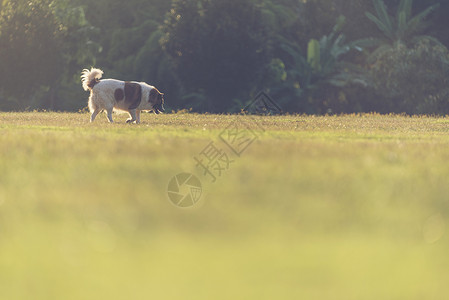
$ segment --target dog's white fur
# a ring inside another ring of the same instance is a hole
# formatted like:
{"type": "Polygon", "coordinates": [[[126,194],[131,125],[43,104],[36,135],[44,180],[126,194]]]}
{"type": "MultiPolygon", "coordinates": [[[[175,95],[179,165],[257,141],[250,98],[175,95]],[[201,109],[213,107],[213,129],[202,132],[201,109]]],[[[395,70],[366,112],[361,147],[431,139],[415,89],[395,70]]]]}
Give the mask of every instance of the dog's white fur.
{"type": "Polygon", "coordinates": [[[103,74],[102,70],[94,68],[90,68],[92,70],[84,69],[81,77],[84,90],[91,91],[90,96],[88,101],[88,105],[91,115],[90,121],[93,122],[98,114],[105,109],[109,122],[113,123],[112,114],[114,110],[124,111],[129,113],[130,117],[127,122],[133,122],[140,123],[140,112],[154,110],[155,103],[150,103],[150,93],[155,87],[143,82],[130,82],[141,86],[141,97],[139,105],[134,109],[129,109],[128,104],[124,101],[117,101],[114,93],[119,89],[124,90],[126,82],[113,79],[104,79],[100,80],[103,74]]]}

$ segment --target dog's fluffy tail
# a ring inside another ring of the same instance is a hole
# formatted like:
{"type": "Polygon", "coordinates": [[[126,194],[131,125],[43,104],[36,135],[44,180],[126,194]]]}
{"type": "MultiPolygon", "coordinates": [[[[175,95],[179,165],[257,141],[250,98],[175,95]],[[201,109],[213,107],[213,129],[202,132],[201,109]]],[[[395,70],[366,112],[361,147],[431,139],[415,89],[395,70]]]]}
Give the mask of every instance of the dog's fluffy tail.
{"type": "Polygon", "coordinates": [[[99,69],[93,68],[90,69],[92,70],[84,69],[81,76],[82,81],[82,85],[85,91],[92,90],[94,86],[98,83],[101,78],[103,74],[103,71],[99,69]]]}

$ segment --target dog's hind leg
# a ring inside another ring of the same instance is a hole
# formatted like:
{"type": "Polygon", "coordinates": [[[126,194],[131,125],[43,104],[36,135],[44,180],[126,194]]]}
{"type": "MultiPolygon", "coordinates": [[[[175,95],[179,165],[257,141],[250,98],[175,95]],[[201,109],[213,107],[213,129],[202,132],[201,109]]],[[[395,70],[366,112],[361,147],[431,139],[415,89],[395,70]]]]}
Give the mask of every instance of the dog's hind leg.
{"type": "Polygon", "coordinates": [[[136,109],[131,109],[133,110],[129,110],[130,117],[131,118],[127,119],[126,123],[131,123],[137,120],[136,115],[136,109]]]}
{"type": "Polygon", "coordinates": [[[138,110],[136,112],[136,123],[139,124],[140,124],[140,118],[141,112],[142,111],[138,110]]]}
{"type": "Polygon", "coordinates": [[[108,108],[107,111],[107,117],[110,123],[114,123],[112,117],[113,108],[108,108]]]}

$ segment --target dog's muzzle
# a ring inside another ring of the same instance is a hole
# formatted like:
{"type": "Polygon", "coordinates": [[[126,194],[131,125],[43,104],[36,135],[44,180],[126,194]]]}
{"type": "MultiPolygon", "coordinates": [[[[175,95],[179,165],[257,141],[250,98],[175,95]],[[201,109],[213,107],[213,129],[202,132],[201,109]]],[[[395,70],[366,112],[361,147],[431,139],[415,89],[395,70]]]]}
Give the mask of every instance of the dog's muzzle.
{"type": "Polygon", "coordinates": [[[153,106],[153,111],[157,114],[158,114],[165,111],[165,110],[162,104],[157,104],[153,106]]]}

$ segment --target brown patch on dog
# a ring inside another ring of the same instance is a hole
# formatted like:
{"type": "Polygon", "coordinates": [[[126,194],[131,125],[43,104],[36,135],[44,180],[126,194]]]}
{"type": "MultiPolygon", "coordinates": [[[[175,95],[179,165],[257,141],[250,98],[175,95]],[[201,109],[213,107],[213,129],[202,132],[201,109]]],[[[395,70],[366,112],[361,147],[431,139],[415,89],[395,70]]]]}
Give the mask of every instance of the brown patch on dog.
{"type": "Polygon", "coordinates": [[[124,93],[125,97],[125,101],[128,105],[128,109],[135,109],[140,105],[142,93],[142,89],[140,84],[136,83],[129,82],[125,82],[124,93]]]}
{"type": "Polygon", "coordinates": [[[116,89],[114,93],[114,96],[116,101],[120,101],[124,99],[125,95],[123,90],[121,89],[116,89]]]}

